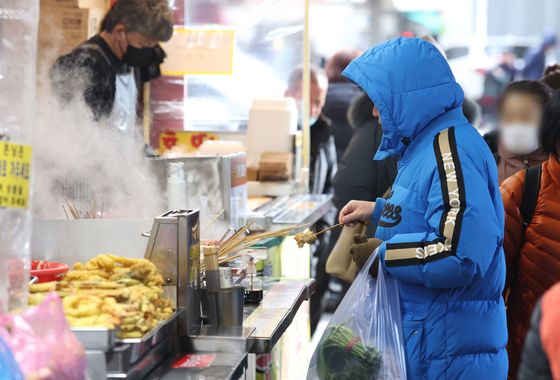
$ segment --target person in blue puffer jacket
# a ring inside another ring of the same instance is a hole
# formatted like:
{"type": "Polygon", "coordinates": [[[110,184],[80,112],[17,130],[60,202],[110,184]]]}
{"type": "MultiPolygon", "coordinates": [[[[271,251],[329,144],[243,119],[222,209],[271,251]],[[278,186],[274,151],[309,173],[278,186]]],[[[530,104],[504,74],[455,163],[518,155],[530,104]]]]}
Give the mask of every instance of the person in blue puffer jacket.
{"type": "Polygon", "coordinates": [[[504,215],[494,158],[479,133],[462,114],[463,91],[456,82],[447,62],[431,43],[415,38],[398,38],[369,49],[347,67],[343,74],[362,88],[375,104],[374,115],[379,116],[383,131],[381,144],[374,159],[380,160],[390,156],[399,156],[398,174],[388,197],[375,202],[351,201],[341,211],[339,219],[346,224],[371,220],[378,225],[375,237],[382,241],[378,253],[382,267],[399,282],[408,379],[491,380],[506,379],[508,370],[506,313],[502,295],[505,279],[505,262],[503,248],[504,215]]]}

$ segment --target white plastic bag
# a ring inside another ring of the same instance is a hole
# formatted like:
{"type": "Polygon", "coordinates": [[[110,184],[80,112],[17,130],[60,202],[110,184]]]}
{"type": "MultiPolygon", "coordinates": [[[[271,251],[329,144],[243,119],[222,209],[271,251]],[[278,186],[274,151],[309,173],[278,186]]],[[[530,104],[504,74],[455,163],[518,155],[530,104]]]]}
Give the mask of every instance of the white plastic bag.
{"type": "Polygon", "coordinates": [[[389,276],[380,265],[377,278],[373,278],[368,272],[377,254],[377,249],[362,269],[334,314],[318,345],[311,360],[307,376],[307,380],[406,380],[406,371],[399,294],[397,281],[389,276]]]}

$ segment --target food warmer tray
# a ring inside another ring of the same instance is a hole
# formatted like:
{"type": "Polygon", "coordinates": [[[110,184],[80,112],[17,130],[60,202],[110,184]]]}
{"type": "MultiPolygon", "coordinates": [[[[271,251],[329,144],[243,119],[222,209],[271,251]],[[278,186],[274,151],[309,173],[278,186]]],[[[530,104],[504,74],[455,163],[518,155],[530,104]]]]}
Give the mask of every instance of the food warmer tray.
{"type": "Polygon", "coordinates": [[[81,343],[85,350],[91,350],[107,352],[111,350],[115,345],[117,341],[117,329],[113,329],[90,327],[84,327],[82,328],[73,328],[71,329],[81,343]]]}
{"type": "Polygon", "coordinates": [[[115,374],[125,374],[129,372],[134,368],[135,364],[141,361],[144,362],[143,358],[153,355],[155,352],[159,356],[169,353],[172,348],[172,340],[167,338],[178,335],[174,332],[178,318],[183,310],[181,309],[173,314],[168,320],[162,322],[150,332],[141,338],[125,339],[116,339],[116,346],[106,354],[107,364],[107,372],[115,374]]]}

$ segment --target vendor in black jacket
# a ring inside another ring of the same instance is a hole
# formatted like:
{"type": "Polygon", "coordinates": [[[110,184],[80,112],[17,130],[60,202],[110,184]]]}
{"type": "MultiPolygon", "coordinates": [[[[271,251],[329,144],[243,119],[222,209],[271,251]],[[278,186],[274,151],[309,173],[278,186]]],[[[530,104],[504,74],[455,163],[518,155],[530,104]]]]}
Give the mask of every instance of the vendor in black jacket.
{"type": "Polygon", "coordinates": [[[51,69],[50,76],[54,92],[66,105],[76,100],[83,101],[92,110],[93,118],[98,121],[107,117],[115,127],[124,132],[132,131],[135,121],[139,82],[148,80],[159,75],[159,64],[163,62],[165,55],[157,43],[171,39],[173,31],[172,13],[167,0],[118,0],[105,17],[102,23],[102,31],[76,48],[70,53],[58,58],[51,69]]]}
{"type": "MultiPolygon", "coordinates": [[[[337,169],[337,160],[335,143],[331,121],[321,113],[325,102],[328,86],[328,80],[324,71],[320,67],[310,66],[310,118],[309,122],[310,128],[310,181],[309,186],[311,194],[332,194],[333,190],[332,181],[337,169]]],[[[311,316],[311,327],[313,331],[318,323],[322,312],[322,299],[328,289],[330,277],[326,273],[325,267],[329,252],[329,232],[320,235],[313,247],[313,256],[317,258],[315,269],[315,278],[317,282],[317,290],[310,300],[311,316]]],[[[291,74],[288,81],[288,87],[285,96],[295,98],[299,111],[299,125],[302,126],[303,94],[302,86],[303,82],[303,68],[297,68],[291,74]]],[[[313,228],[318,231],[334,223],[336,215],[334,208],[331,212],[324,216],[313,228]]]]}

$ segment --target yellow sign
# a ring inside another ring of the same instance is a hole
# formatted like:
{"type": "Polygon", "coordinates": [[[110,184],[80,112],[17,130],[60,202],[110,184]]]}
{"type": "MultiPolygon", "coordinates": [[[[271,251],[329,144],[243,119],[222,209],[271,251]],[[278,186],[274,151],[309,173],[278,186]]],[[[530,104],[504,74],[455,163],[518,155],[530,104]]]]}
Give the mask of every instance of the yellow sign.
{"type": "Polygon", "coordinates": [[[208,29],[175,29],[173,36],[170,41],[162,44],[167,56],[161,67],[162,75],[176,76],[208,74],[213,75],[231,75],[233,71],[233,56],[235,41],[234,30],[208,29]]]}
{"type": "Polygon", "coordinates": [[[160,154],[177,146],[188,152],[196,151],[205,140],[217,140],[218,136],[212,133],[204,132],[171,131],[165,131],[160,134],[160,154]]]}
{"type": "Polygon", "coordinates": [[[30,146],[15,144],[7,142],[0,142],[0,207],[9,208],[19,208],[23,209],[28,208],[30,182],[31,164],[32,150],[30,146]]]}

